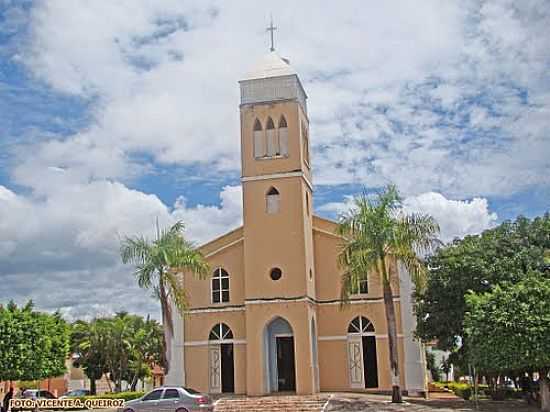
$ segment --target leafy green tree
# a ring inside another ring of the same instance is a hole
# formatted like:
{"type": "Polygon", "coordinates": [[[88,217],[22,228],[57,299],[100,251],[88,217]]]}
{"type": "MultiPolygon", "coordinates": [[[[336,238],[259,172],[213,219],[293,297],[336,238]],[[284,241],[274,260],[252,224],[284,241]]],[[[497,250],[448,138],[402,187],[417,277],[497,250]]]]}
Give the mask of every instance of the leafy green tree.
{"type": "Polygon", "coordinates": [[[104,374],[108,372],[107,363],[107,358],[109,354],[106,351],[107,333],[107,329],[104,323],[100,320],[94,320],[88,323],[84,321],[78,320],[72,325],[71,340],[71,346],[72,352],[78,356],[78,365],[83,368],[85,374],[90,380],[90,389],[92,394],[96,394],[96,380],[99,380],[104,374]]]}
{"type": "Polygon", "coordinates": [[[143,379],[150,376],[152,370],[155,365],[160,365],[162,360],[163,346],[163,333],[162,328],[155,320],[148,318],[135,317],[133,328],[134,330],[132,339],[130,341],[130,354],[128,367],[131,373],[130,386],[132,391],[135,391],[138,380],[143,379]]]}
{"type": "Polygon", "coordinates": [[[38,380],[62,375],[66,370],[65,362],[69,353],[69,327],[61,317],[59,313],[50,314],[33,311],[33,305],[30,300],[24,307],[19,308],[11,301],[5,308],[0,305],[0,380],[38,380]]]}
{"type": "Polygon", "coordinates": [[[527,371],[538,371],[541,378],[541,391],[542,407],[544,411],[550,411],[550,399],[548,374],[550,370],[550,279],[534,271],[525,275],[522,280],[515,284],[497,285],[491,292],[476,294],[472,292],[466,295],[467,312],[465,316],[464,327],[469,360],[480,370],[488,374],[506,374],[510,376],[527,371]]]}
{"type": "Polygon", "coordinates": [[[115,384],[115,391],[121,390],[123,380],[130,382],[131,387],[134,391],[138,380],[149,376],[154,365],[160,364],[163,351],[163,334],[162,327],[154,320],[148,318],[145,320],[139,316],[121,312],[110,318],[98,318],[90,322],[76,321],[73,325],[72,336],[72,345],[73,351],[78,357],[78,363],[84,370],[91,383],[91,391],[95,394],[95,381],[101,378],[104,374],[108,373],[110,378],[115,384]]]}
{"type": "Polygon", "coordinates": [[[401,199],[395,186],[389,186],[374,198],[365,194],[355,197],[354,206],[350,211],[342,216],[339,226],[339,233],[344,237],[344,243],[339,256],[339,264],[343,268],[341,296],[343,302],[347,302],[360,280],[364,280],[369,275],[379,278],[383,287],[385,311],[388,328],[389,353],[392,379],[392,402],[402,402],[399,380],[396,315],[393,300],[392,281],[398,280],[397,263],[402,264],[408,271],[417,287],[422,287],[426,269],[418,255],[430,250],[437,243],[438,225],[431,216],[419,214],[405,214],[402,210],[401,199]]]}
{"type": "Polygon", "coordinates": [[[172,303],[182,314],[188,305],[185,291],[178,277],[178,273],[189,272],[201,277],[206,277],[209,272],[208,265],[199,251],[188,241],[183,236],[184,226],[182,222],[178,222],[171,227],[160,231],[157,226],[157,239],[149,242],[144,236],[126,237],[121,244],[121,255],[123,263],[130,263],[136,265],[135,275],[141,288],[153,289],[155,296],[160,300],[163,326],[164,330],[164,354],[163,364],[166,374],[169,370],[171,354],[170,347],[174,332],[173,325],[172,303]]]}
{"type": "Polygon", "coordinates": [[[437,340],[439,348],[443,350],[456,351],[453,355],[453,363],[461,362],[466,349],[461,343],[464,335],[463,324],[466,307],[465,295],[470,291],[477,293],[487,292],[499,284],[519,282],[531,270],[542,272],[548,267],[548,254],[550,250],[550,213],[543,216],[530,220],[524,217],[519,217],[513,222],[505,222],[493,229],[485,231],[480,235],[466,237],[441,248],[428,260],[429,271],[426,288],[416,294],[417,310],[417,334],[426,341],[437,340]]]}
{"type": "Polygon", "coordinates": [[[425,352],[426,362],[426,366],[430,373],[433,380],[434,381],[440,381],[441,379],[441,373],[440,369],[437,364],[437,360],[435,355],[433,352],[426,350],[425,352]]]}

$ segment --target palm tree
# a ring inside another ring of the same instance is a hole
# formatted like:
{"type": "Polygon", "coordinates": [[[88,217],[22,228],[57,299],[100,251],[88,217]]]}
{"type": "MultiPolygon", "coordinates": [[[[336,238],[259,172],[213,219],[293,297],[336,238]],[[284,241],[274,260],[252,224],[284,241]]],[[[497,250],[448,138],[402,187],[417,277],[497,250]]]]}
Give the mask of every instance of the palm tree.
{"type": "Polygon", "coordinates": [[[123,263],[128,263],[136,265],[135,275],[140,287],[146,289],[153,289],[155,296],[160,300],[164,335],[164,354],[163,365],[167,374],[169,370],[171,356],[170,345],[174,332],[172,308],[172,303],[181,314],[187,307],[187,299],[185,291],[177,275],[182,272],[190,272],[202,278],[206,277],[209,271],[208,266],[200,252],[188,241],[183,236],[184,224],[180,221],[167,229],[159,230],[157,222],[157,235],[155,241],[150,241],[143,236],[127,237],[122,240],[120,253],[123,263]]]}
{"type": "Polygon", "coordinates": [[[376,276],[383,286],[383,294],[388,333],[392,388],[392,402],[402,402],[399,380],[396,316],[393,301],[392,281],[397,280],[397,264],[402,264],[408,271],[417,289],[422,288],[427,269],[418,255],[429,252],[438,241],[439,226],[431,216],[419,214],[404,214],[401,199],[395,186],[390,185],[373,198],[365,193],[355,197],[352,209],[341,217],[338,230],[344,240],[339,256],[339,264],[344,271],[342,275],[341,299],[343,304],[349,301],[350,294],[354,293],[360,280],[367,280],[368,274],[376,276]]]}

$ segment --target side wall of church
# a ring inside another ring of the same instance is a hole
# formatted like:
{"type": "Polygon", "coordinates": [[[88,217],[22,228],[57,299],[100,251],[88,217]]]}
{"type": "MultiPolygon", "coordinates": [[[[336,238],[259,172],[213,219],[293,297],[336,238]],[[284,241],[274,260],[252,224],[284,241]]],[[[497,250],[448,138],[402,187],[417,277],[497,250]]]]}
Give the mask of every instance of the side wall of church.
{"type": "Polygon", "coordinates": [[[208,347],[211,343],[208,339],[210,331],[217,323],[225,323],[233,333],[235,393],[246,393],[247,381],[247,374],[246,370],[247,354],[245,316],[244,310],[237,308],[231,311],[215,312],[196,312],[187,315],[184,320],[186,333],[185,358],[187,385],[199,391],[209,392],[209,364],[208,347]]]}
{"type": "MultiPolygon", "coordinates": [[[[348,326],[355,317],[362,316],[368,319],[373,325],[375,329],[378,376],[378,390],[389,391],[392,387],[390,374],[387,331],[382,289],[380,281],[377,277],[372,275],[368,277],[368,294],[352,295],[352,302],[342,307],[338,301],[341,286],[340,277],[342,271],[338,265],[338,252],[341,247],[341,238],[333,234],[336,227],[335,223],[316,217],[314,223],[315,228],[313,236],[314,242],[317,295],[317,308],[319,352],[320,387],[322,391],[351,390],[349,371],[348,346],[348,326]]],[[[401,374],[401,383],[404,384],[404,356],[399,289],[399,280],[397,276],[392,283],[397,322],[399,359],[401,374]]]]}

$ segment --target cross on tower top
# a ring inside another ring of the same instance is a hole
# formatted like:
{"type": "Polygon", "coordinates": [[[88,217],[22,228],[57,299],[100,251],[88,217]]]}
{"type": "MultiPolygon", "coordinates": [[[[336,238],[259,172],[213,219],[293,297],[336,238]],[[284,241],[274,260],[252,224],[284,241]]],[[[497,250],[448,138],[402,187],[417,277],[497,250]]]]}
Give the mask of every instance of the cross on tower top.
{"type": "Polygon", "coordinates": [[[265,30],[270,32],[271,44],[270,50],[271,52],[275,51],[274,44],[274,31],[278,29],[273,24],[273,19],[271,15],[271,19],[270,26],[265,30]]]}

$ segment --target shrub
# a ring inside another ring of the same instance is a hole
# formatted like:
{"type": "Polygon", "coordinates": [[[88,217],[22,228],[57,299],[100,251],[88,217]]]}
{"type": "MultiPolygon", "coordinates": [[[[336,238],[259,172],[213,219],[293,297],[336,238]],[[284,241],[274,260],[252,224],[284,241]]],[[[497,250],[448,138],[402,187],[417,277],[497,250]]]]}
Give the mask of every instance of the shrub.
{"type": "Polygon", "coordinates": [[[454,386],[452,389],[455,394],[456,395],[464,399],[464,400],[468,400],[471,398],[472,392],[472,388],[467,384],[459,384],[454,386]]]}

